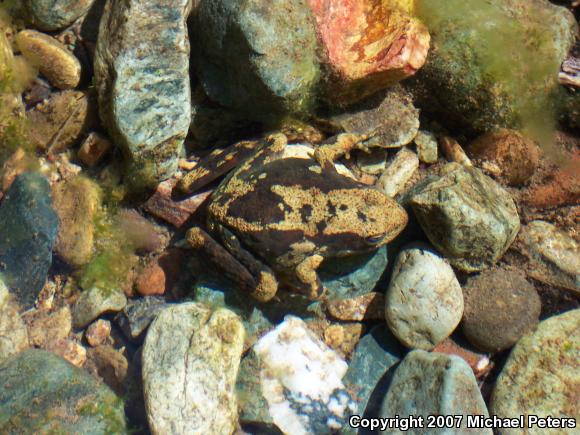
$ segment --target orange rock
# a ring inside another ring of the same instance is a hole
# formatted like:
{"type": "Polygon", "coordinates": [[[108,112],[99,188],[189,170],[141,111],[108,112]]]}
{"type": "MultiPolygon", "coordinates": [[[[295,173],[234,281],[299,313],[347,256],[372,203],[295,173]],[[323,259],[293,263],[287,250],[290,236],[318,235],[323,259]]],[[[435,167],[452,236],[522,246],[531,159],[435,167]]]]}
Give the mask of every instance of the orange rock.
{"type": "Polygon", "coordinates": [[[577,204],[580,200],[580,155],[572,155],[569,163],[561,169],[556,170],[545,184],[537,186],[527,191],[526,198],[526,203],[535,208],[547,208],[577,204]]]}
{"type": "Polygon", "coordinates": [[[106,137],[92,131],[84,141],[78,151],[77,156],[80,161],[88,167],[92,167],[99,163],[112,148],[112,144],[106,137]]]}
{"type": "Polygon", "coordinates": [[[159,257],[152,260],[145,266],[136,281],[136,289],[139,294],[143,296],[163,295],[167,290],[171,288],[177,279],[181,263],[182,255],[179,250],[175,249],[164,253],[159,257]]]}

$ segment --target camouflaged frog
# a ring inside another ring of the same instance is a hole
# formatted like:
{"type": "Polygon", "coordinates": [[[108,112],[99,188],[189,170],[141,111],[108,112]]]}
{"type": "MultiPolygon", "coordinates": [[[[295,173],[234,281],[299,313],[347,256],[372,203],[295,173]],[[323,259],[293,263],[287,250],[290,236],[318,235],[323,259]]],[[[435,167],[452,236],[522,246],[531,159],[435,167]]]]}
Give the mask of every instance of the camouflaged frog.
{"type": "MultiPolygon", "coordinates": [[[[274,297],[280,284],[288,286],[291,291],[303,293],[311,299],[320,299],[325,292],[316,270],[325,259],[373,251],[390,241],[400,233],[407,223],[407,213],[394,201],[379,191],[338,173],[333,163],[336,158],[347,153],[361,143],[357,136],[345,134],[338,136],[335,142],[319,146],[314,153],[314,158],[279,158],[287,144],[287,137],[281,133],[270,136],[238,167],[224,179],[213,193],[208,208],[208,230],[221,241],[221,245],[199,227],[191,228],[187,234],[188,244],[204,253],[204,258],[210,261],[259,301],[267,301],[274,297]]],[[[185,177],[179,186],[182,191],[191,191],[192,177],[185,177]]],[[[221,162],[232,160],[226,157],[221,162]]]]}

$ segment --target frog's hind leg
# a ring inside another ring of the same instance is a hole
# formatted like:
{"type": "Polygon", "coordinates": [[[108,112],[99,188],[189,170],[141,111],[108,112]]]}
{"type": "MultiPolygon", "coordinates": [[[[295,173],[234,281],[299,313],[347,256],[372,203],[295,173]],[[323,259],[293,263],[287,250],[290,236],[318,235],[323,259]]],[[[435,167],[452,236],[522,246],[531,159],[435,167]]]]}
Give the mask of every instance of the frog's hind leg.
{"type": "Polygon", "coordinates": [[[235,253],[243,256],[243,263],[238,260],[230,251],[230,246],[233,242],[230,239],[227,244],[228,250],[217,242],[208,234],[199,227],[194,227],[187,231],[187,240],[194,249],[202,251],[205,255],[204,259],[208,261],[213,265],[217,266],[222,273],[229,279],[239,284],[242,290],[248,292],[255,298],[261,302],[266,302],[273,298],[277,291],[278,283],[272,271],[264,265],[260,266],[257,260],[253,260],[255,264],[248,268],[245,263],[249,263],[247,256],[252,256],[246,250],[241,253],[235,253]]]}

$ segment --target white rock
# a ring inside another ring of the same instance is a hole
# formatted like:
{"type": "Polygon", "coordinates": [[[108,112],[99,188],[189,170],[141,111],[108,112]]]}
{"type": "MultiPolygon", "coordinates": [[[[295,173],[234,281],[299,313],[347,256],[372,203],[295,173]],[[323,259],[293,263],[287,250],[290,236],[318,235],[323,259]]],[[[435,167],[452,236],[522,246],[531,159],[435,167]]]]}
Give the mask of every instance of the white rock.
{"type": "Polygon", "coordinates": [[[403,148],[396,155],[390,164],[383,173],[378,181],[377,185],[388,197],[394,197],[401,191],[417,170],[419,166],[419,160],[416,154],[409,149],[403,148]]]}
{"type": "Polygon", "coordinates": [[[423,244],[412,244],[404,248],[397,257],[392,276],[386,295],[386,308],[385,312],[387,323],[394,335],[407,347],[430,350],[450,335],[459,323],[462,317],[464,307],[462,290],[453,270],[448,263],[431,248],[423,244]]]}
{"type": "Polygon", "coordinates": [[[424,163],[431,164],[436,162],[438,158],[438,145],[436,137],[433,133],[426,131],[419,131],[416,136],[414,140],[417,148],[417,152],[419,160],[424,163]]]}
{"type": "Polygon", "coordinates": [[[296,435],[326,433],[340,429],[356,408],[342,381],[348,367],[345,361],[311,332],[303,321],[297,317],[287,316],[281,324],[258,341],[253,347],[261,362],[261,377],[262,392],[268,403],[271,417],[280,430],[286,434],[296,435]]]}
{"type": "Polygon", "coordinates": [[[8,290],[0,276],[0,362],[10,356],[16,354],[29,347],[27,328],[19,315],[16,304],[11,299],[8,290]]]}
{"type": "Polygon", "coordinates": [[[142,371],[145,405],[150,428],[153,435],[204,434],[228,435],[234,433],[238,420],[237,404],[234,389],[244,342],[244,328],[238,316],[226,309],[213,310],[200,303],[189,302],[171,306],[161,311],[149,328],[143,348],[143,362],[142,371]]]}

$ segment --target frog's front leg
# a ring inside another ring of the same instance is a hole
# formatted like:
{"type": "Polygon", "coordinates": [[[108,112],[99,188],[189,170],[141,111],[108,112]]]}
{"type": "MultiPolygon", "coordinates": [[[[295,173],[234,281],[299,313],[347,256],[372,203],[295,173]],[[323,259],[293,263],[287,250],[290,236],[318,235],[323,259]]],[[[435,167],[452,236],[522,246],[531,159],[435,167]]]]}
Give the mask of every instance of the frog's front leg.
{"type": "Polygon", "coordinates": [[[300,263],[296,266],[295,270],[298,281],[298,290],[302,293],[306,294],[310,300],[317,300],[322,298],[324,294],[324,288],[318,276],[317,269],[323,261],[323,257],[319,255],[312,255],[307,257],[300,263]]]}
{"type": "Polygon", "coordinates": [[[336,160],[341,157],[349,154],[352,150],[357,149],[368,151],[368,149],[363,142],[368,139],[367,135],[347,133],[343,133],[332,138],[326,143],[317,147],[314,153],[314,157],[323,169],[332,169],[336,160]]]}
{"type": "Polygon", "coordinates": [[[241,290],[250,293],[253,297],[261,302],[267,302],[275,296],[278,287],[278,283],[273,273],[267,266],[263,265],[251,256],[251,254],[243,249],[237,240],[228,239],[226,243],[227,249],[216,241],[208,234],[199,227],[192,227],[187,233],[186,238],[190,245],[195,249],[201,251],[205,254],[205,259],[218,268],[226,277],[234,282],[239,283],[241,290]]]}

